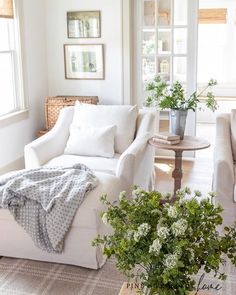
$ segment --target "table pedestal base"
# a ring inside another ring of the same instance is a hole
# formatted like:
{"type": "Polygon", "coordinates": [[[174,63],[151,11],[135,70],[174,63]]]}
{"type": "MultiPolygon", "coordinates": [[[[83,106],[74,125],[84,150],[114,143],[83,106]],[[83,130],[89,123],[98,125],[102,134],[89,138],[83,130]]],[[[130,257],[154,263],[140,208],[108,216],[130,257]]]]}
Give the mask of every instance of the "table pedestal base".
{"type": "Polygon", "coordinates": [[[175,168],[172,174],[172,176],[174,179],[174,191],[173,198],[177,197],[176,196],[176,191],[180,189],[181,187],[181,181],[183,176],[182,169],[182,151],[175,151],[175,168]]]}

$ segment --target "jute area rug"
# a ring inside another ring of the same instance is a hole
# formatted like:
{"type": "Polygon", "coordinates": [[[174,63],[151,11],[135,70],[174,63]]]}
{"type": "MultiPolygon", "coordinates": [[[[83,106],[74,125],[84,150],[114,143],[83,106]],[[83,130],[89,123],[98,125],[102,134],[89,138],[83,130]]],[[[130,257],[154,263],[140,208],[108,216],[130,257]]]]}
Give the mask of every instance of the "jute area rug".
{"type": "MultiPolygon", "coordinates": [[[[0,295],[118,295],[123,282],[127,280],[115,269],[115,261],[112,259],[107,261],[103,268],[99,270],[92,270],[73,266],[33,261],[29,260],[17,259],[3,257],[0,261],[0,295]]],[[[199,291],[204,290],[205,294],[214,295],[236,295],[236,269],[228,262],[223,270],[228,276],[227,280],[224,282],[219,281],[211,275],[205,275],[201,278],[202,273],[196,276],[196,282],[199,283],[199,291]],[[210,291],[207,290],[209,287],[210,291]]]]}
{"type": "Polygon", "coordinates": [[[94,270],[72,266],[19,259],[7,258],[4,257],[0,259],[0,294],[3,295],[54,295],[117,295],[125,279],[115,268],[115,264],[113,260],[108,260],[102,269],[98,270],[94,270]]]}

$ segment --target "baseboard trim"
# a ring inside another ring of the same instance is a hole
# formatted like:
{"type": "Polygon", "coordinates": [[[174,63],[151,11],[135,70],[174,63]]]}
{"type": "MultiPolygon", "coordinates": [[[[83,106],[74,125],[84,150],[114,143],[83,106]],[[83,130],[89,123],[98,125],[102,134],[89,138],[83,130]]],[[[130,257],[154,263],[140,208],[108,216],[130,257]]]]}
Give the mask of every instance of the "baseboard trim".
{"type": "Polygon", "coordinates": [[[4,174],[11,171],[23,169],[24,167],[24,158],[23,156],[10,163],[5,166],[1,167],[0,168],[0,175],[4,174]]]}

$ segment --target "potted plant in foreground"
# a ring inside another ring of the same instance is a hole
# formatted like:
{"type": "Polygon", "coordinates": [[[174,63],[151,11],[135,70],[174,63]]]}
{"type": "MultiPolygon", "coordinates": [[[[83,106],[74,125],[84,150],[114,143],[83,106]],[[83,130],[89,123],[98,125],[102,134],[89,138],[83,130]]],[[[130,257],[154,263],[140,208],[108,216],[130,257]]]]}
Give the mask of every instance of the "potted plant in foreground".
{"type": "Polygon", "coordinates": [[[177,192],[175,203],[170,202],[170,195],[166,196],[167,202],[163,205],[161,192],[147,192],[137,188],[133,192],[133,197],[128,198],[123,191],[119,197],[119,201],[113,204],[109,202],[106,196],[101,197],[102,202],[109,207],[102,215],[103,222],[110,225],[113,229],[113,233],[102,237],[98,237],[94,240],[93,245],[102,245],[104,249],[104,254],[108,256],[115,255],[117,268],[133,280],[137,280],[145,286],[145,294],[174,295],[186,295],[195,289],[195,282],[193,278],[202,267],[207,273],[213,271],[217,278],[224,280],[227,276],[219,271],[220,265],[224,263],[224,257],[227,256],[235,266],[236,264],[236,226],[226,227],[222,236],[216,228],[222,224],[221,207],[212,205],[213,192],[209,194],[209,198],[202,198],[200,191],[195,191],[191,198],[185,196],[192,194],[188,188],[177,192]]]}
{"type": "Polygon", "coordinates": [[[183,139],[185,128],[186,119],[188,110],[193,110],[194,112],[197,110],[201,95],[206,91],[207,91],[205,103],[206,107],[213,111],[217,110],[217,103],[213,94],[211,88],[217,84],[216,80],[211,79],[206,86],[202,91],[198,93],[195,90],[191,95],[187,96],[183,87],[180,82],[176,81],[172,86],[169,86],[167,82],[163,80],[157,75],[152,81],[147,83],[146,89],[150,94],[147,98],[145,102],[145,106],[153,106],[157,107],[161,109],[170,109],[171,121],[171,131],[172,133],[180,135],[180,138],[183,139]]]}

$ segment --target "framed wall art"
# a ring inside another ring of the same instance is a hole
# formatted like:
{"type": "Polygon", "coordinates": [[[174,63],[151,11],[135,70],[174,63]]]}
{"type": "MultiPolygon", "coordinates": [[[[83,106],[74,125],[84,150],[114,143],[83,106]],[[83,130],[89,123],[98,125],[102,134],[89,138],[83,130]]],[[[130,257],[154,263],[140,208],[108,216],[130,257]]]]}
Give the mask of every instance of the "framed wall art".
{"type": "Polygon", "coordinates": [[[75,11],[71,12],[67,12],[67,22],[68,38],[100,38],[101,36],[101,12],[99,11],[75,11]]]}
{"type": "Polygon", "coordinates": [[[105,78],[104,59],[104,48],[103,44],[65,44],[64,47],[65,69],[65,79],[87,79],[94,80],[98,79],[102,80],[105,78]]]}

